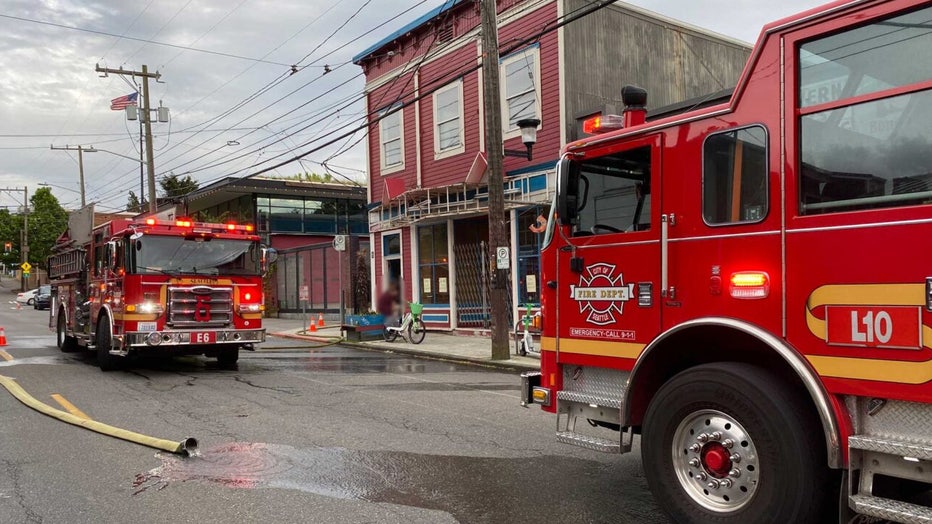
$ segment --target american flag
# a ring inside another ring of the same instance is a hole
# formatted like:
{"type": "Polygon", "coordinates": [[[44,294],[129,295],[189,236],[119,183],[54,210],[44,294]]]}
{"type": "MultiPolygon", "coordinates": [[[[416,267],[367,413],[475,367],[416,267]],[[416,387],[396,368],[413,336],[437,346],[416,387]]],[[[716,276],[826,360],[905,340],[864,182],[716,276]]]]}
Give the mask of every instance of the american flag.
{"type": "Polygon", "coordinates": [[[128,106],[132,106],[137,105],[138,92],[134,92],[133,93],[116,98],[111,100],[110,110],[124,110],[128,106]]]}

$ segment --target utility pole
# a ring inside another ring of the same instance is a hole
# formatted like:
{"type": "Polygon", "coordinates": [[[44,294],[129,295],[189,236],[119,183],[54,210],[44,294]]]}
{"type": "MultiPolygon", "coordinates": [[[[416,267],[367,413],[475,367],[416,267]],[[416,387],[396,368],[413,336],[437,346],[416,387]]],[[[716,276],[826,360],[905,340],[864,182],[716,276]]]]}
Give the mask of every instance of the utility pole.
{"type": "Polygon", "coordinates": [[[494,265],[495,253],[499,247],[510,247],[510,236],[507,231],[505,222],[503,162],[503,140],[499,72],[499,54],[497,29],[497,0],[481,0],[480,7],[482,46],[482,62],[485,138],[488,167],[488,183],[489,257],[487,262],[494,277],[490,291],[492,343],[491,356],[492,360],[507,360],[510,355],[509,335],[510,331],[506,281],[509,277],[509,271],[499,269],[494,265]]]}
{"type": "Polygon", "coordinates": [[[76,146],[71,146],[57,147],[51,144],[50,149],[55,150],[59,150],[78,151],[79,179],[80,186],[81,204],[82,208],[86,206],[85,187],[83,163],[83,151],[96,152],[93,146],[86,148],[80,145],[76,146]]]}
{"type": "MultiPolygon", "coordinates": [[[[28,245],[28,215],[29,211],[28,190],[28,186],[22,189],[18,188],[0,188],[0,191],[9,192],[24,192],[24,224],[21,233],[21,246],[20,251],[22,264],[28,261],[29,246],[28,245]]],[[[26,291],[26,280],[25,275],[21,271],[21,291],[26,291]]]]}
{"type": "Polygon", "coordinates": [[[146,156],[146,162],[148,174],[149,194],[149,211],[154,214],[157,208],[156,203],[155,174],[153,151],[153,145],[151,129],[151,112],[149,92],[149,79],[152,78],[159,81],[161,74],[157,71],[154,73],[149,73],[147,65],[142,65],[140,71],[107,68],[103,68],[97,65],[95,71],[109,74],[130,75],[134,77],[138,76],[143,78],[143,103],[142,116],[145,120],[146,156]]]}
{"type": "MultiPolygon", "coordinates": [[[[28,261],[29,246],[28,231],[29,199],[28,201],[28,186],[24,186],[23,193],[24,191],[24,216],[23,241],[21,258],[23,263],[28,261]]],[[[26,278],[23,274],[21,285],[21,291],[26,292],[26,278]]]]}

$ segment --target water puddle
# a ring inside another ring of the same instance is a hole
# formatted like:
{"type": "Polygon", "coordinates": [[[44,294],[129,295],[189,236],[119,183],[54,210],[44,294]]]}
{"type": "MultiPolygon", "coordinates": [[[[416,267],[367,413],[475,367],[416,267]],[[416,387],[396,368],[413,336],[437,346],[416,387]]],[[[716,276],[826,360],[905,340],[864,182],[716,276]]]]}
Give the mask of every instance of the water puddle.
{"type": "Polygon", "coordinates": [[[287,489],[341,499],[395,504],[447,512],[461,522],[530,522],[545,517],[560,522],[574,521],[584,515],[588,521],[603,521],[623,514],[640,523],[667,522],[651,498],[643,477],[624,473],[618,464],[597,462],[565,457],[501,458],[446,456],[387,451],[364,451],[341,448],[320,448],[300,449],[283,445],[251,443],[227,443],[203,449],[198,456],[183,458],[167,454],[156,454],[162,465],[136,476],[134,495],[161,490],[175,483],[192,481],[212,483],[236,489],[287,489]],[[618,496],[604,497],[606,488],[618,496]]]}
{"type": "Polygon", "coordinates": [[[68,363],[68,359],[62,357],[52,356],[41,356],[37,357],[15,358],[9,361],[0,360],[0,367],[4,367],[33,364],[38,365],[59,365],[68,363]]]}

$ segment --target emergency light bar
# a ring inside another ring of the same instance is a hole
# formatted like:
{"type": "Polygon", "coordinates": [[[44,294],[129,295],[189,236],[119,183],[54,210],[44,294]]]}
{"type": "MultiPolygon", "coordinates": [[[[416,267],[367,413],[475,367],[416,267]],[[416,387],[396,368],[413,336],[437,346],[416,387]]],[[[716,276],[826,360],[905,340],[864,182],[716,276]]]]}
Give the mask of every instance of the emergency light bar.
{"type": "Polygon", "coordinates": [[[250,224],[236,224],[231,222],[227,224],[195,222],[187,218],[180,218],[173,221],[162,220],[151,218],[146,218],[144,225],[151,226],[176,227],[194,229],[194,228],[211,230],[209,232],[236,231],[240,231],[250,233],[254,231],[254,226],[250,224]]]}
{"type": "Polygon", "coordinates": [[[587,134],[596,134],[621,129],[623,128],[623,117],[620,115],[605,115],[597,114],[588,118],[583,121],[583,132],[587,134]]]}

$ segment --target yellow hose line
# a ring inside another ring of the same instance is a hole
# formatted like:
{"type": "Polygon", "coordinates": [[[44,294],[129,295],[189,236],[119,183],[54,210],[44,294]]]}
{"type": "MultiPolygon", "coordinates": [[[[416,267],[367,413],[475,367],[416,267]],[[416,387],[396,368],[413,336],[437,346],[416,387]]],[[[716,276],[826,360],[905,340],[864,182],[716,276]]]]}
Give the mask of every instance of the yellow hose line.
{"type": "Polygon", "coordinates": [[[193,453],[198,448],[196,439],[189,437],[179,442],[155,438],[108,425],[89,419],[84,419],[63,411],[54,408],[37,400],[20,387],[12,378],[0,375],[0,384],[10,392],[14,397],[27,406],[39,412],[67,423],[85,428],[92,431],[145,446],[187,456],[193,453]]]}

